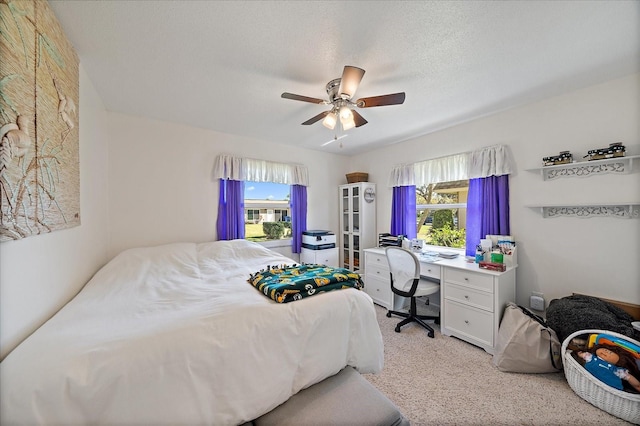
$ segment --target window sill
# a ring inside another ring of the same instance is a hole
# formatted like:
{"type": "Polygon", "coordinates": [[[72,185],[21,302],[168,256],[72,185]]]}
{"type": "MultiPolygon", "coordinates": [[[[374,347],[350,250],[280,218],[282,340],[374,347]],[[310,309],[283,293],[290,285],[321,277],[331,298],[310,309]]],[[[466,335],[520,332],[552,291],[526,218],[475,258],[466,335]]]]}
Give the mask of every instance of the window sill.
{"type": "Polygon", "coordinates": [[[290,247],[292,243],[292,239],[288,238],[290,239],[285,239],[266,241],[257,242],[257,244],[263,245],[264,247],[269,248],[286,247],[290,247]]]}
{"type": "Polygon", "coordinates": [[[425,252],[435,252],[439,253],[444,252],[455,252],[462,256],[465,256],[466,250],[465,248],[458,248],[442,246],[429,245],[425,244],[422,251],[425,252]]]}

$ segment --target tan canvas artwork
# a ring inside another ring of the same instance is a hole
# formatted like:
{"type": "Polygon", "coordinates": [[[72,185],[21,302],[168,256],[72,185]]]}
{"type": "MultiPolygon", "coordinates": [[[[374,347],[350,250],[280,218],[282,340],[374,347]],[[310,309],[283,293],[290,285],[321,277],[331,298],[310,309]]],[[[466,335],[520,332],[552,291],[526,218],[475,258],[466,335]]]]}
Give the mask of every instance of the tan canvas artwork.
{"type": "Polygon", "coordinates": [[[78,117],[79,89],[78,58],[46,1],[42,0],[0,0],[0,208],[0,241],[15,240],[80,225],[79,138],[78,117]]]}

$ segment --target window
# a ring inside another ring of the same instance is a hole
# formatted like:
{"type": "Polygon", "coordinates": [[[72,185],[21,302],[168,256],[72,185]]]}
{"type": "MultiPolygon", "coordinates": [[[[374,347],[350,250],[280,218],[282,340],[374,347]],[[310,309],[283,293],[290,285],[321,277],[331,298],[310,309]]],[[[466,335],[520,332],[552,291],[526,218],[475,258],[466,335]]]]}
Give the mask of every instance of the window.
{"type": "Polygon", "coordinates": [[[267,182],[258,182],[244,181],[245,239],[253,241],[263,241],[281,239],[291,239],[290,187],[290,185],[267,182]]]}
{"type": "Polygon", "coordinates": [[[246,216],[245,218],[245,222],[254,223],[258,223],[260,219],[259,218],[260,211],[255,209],[245,209],[246,216]]]}
{"type": "Polygon", "coordinates": [[[388,182],[394,189],[392,212],[391,230],[396,233],[421,234],[429,244],[453,247],[465,247],[465,253],[469,256],[474,255],[477,243],[487,235],[509,235],[509,176],[515,168],[508,147],[504,145],[492,145],[469,152],[442,157],[411,164],[401,164],[393,167],[388,182]],[[461,182],[468,179],[468,189],[458,191],[457,199],[440,202],[436,202],[433,194],[442,195],[435,186],[461,182]],[[441,216],[447,215],[440,210],[449,210],[449,226],[439,228],[441,216]],[[419,208],[420,212],[416,218],[417,232],[411,227],[413,215],[419,208]],[[415,209],[410,188],[416,187],[416,200],[415,209]],[[434,226],[429,225],[430,210],[434,210],[431,222],[434,226]],[[416,184],[420,185],[420,189],[424,195],[421,199],[416,184]],[[400,195],[395,197],[397,187],[400,195]],[[465,245],[460,244],[460,240],[465,240],[465,245]],[[405,188],[405,194],[401,193],[401,188],[405,188]],[[430,226],[426,231],[424,226],[430,226]]]}
{"type": "Polygon", "coordinates": [[[440,246],[461,248],[465,247],[466,227],[467,198],[469,186],[469,180],[461,180],[420,186],[416,186],[416,205],[417,215],[416,219],[417,231],[417,238],[424,239],[426,244],[440,246]]]}

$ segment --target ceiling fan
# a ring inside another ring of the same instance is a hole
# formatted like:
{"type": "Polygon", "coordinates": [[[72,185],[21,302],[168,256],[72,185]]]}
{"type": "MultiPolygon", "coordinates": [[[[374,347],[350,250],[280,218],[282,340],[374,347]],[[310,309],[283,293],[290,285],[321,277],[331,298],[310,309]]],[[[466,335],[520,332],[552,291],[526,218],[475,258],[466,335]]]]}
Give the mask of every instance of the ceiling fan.
{"type": "Polygon", "coordinates": [[[322,119],[324,126],[330,129],[334,129],[339,117],[343,130],[347,130],[367,124],[367,120],[362,117],[355,109],[401,104],[405,101],[405,92],[362,98],[351,101],[366,70],[352,66],[344,66],[342,77],[331,80],[327,83],[326,88],[329,100],[310,97],[285,92],[281,94],[282,98],[324,105],[331,105],[331,109],[323,112],[300,124],[311,125],[322,119]]]}

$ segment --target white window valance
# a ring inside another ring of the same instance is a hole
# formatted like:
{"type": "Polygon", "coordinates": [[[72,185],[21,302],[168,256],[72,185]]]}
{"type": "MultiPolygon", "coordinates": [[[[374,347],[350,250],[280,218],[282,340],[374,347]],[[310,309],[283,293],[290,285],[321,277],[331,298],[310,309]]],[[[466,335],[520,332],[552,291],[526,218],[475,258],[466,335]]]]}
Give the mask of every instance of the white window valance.
{"type": "Polygon", "coordinates": [[[415,177],[414,164],[403,165],[398,165],[393,168],[390,175],[388,187],[402,186],[408,186],[415,185],[415,177]]]}
{"type": "Polygon", "coordinates": [[[475,150],[470,153],[469,166],[469,179],[511,174],[515,168],[508,149],[506,145],[496,145],[475,150]]]}
{"type": "Polygon", "coordinates": [[[414,164],[414,172],[416,176],[416,183],[419,185],[425,185],[432,183],[455,181],[467,179],[468,173],[468,152],[420,162],[414,164]]]}
{"type": "Polygon", "coordinates": [[[308,171],[306,166],[298,164],[280,163],[263,160],[231,156],[232,155],[219,155],[215,161],[213,174],[215,179],[229,179],[243,181],[266,182],[282,183],[283,184],[309,186],[308,171]]]}
{"type": "Polygon", "coordinates": [[[503,145],[494,145],[469,152],[452,155],[410,164],[397,165],[391,170],[388,186],[427,185],[431,183],[445,182],[492,176],[498,176],[511,173],[514,169],[508,148],[503,145]]]}

